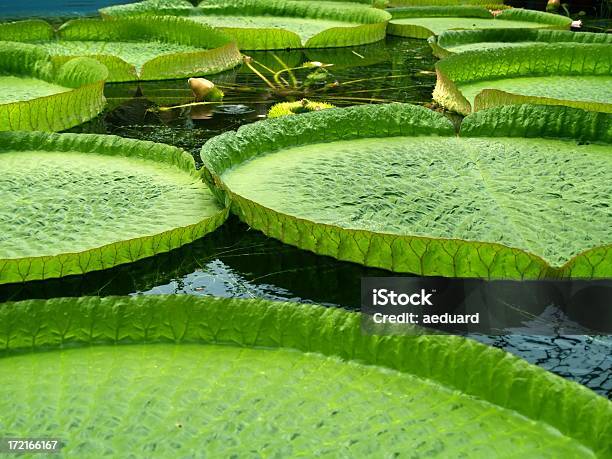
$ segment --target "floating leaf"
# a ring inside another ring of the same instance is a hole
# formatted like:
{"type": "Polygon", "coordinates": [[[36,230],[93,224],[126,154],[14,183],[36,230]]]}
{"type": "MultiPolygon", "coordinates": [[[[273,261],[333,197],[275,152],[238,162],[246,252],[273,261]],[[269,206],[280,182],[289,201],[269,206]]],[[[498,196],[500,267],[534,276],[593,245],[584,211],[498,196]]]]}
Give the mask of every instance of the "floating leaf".
{"type": "Polygon", "coordinates": [[[448,30],[455,29],[484,29],[488,28],[497,29],[513,28],[570,29],[571,19],[563,16],[531,10],[513,9],[508,9],[495,16],[486,8],[475,6],[424,6],[422,7],[415,7],[395,8],[388,10],[392,15],[392,19],[389,23],[387,34],[416,38],[427,38],[433,35],[438,35],[448,30]]]}
{"type": "Polygon", "coordinates": [[[503,457],[510,451],[518,457],[609,457],[611,453],[612,403],[584,387],[563,379],[500,350],[457,336],[372,336],[361,333],[360,314],[321,306],[206,297],[152,295],[148,296],[36,300],[3,304],[0,310],[0,344],[6,356],[0,359],[0,428],[6,436],[23,437],[36,431],[51,432],[64,441],[63,455],[71,457],[150,457],[178,457],[195,450],[218,457],[262,455],[273,457],[308,456],[389,457],[402,450],[419,457],[465,453],[471,457],[503,457]]]}
{"type": "Polygon", "coordinates": [[[538,46],[515,47],[465,52],[436,62],[437,83],[433,95],[434,99],[448,109],[464,114],[498,105],[531,103],[570,106],[595,111],[612,113],[612,46],[608,44],[560,43],[544,47],[538,46]]]}
{"type": "Polygon", "coordinates": [[[582,32],[578,33],[570,31],[531,29],[483,29],[481,30],[449,30],[442,33],[438,36],[431,36],[428,40],[436,57],[443,58],[456,53],[495,48],[541,45],[545,46],[558,43],[595,44],[605,43],[612,44],[612,34],[582,32]]]}
{"type": "Polygon", "coordinates": [[[219,28],[237,41],[239,48],[243,50],[313,48],[352,46],[375,42],[384,38],[387,22],[391,16],[384,11],[355,3],[344,3],[320,1],[270,0],[211,0],[202,2],[199,7],[193,7],[189,2],[169,0],[168,1],[147,0],[137,3],[105,8],[99,10],[103,16],[111,17],[141,15],[173,15],[184,16],[191,20],[211,25],[219,28]]]}
{"type": "MultiPolygon", "coordinates": [[[[36,40],[29,39],[54,56],[56,62],[65,62],[76,56],[87,56],[98,60],[109,69],[108,82],[173,79],[218,73],[236,66],[241,62],[241,56],[235,44],[223,33],[204,24],[198,24],[184,18],[172,17],[149,17],[145,18],[125,18],[109,21],[97,19],[78,19],[69,21],[59,28],[57,38],[49,37],[36,40]]],[[[11,29],[3,30],[0,25],[0,39],[15,39],[11,29]]],[[[36,25],[42,29],[40,21],[36,25]]],[[[22,24],[17,22],[14,26],[22,24]]]]}
{"type": "Polygon", "coordinates": [[[104,269],[171,250],[203,236],[224,222],[227,210],[221,209],[196,172],[193,158],[180,149],[164,145],[100,135],[24,133],[0,133],[0,191],[0,284],[60,277],[104,269]]]}
{"type": "Polygon", "coordinates": [[[95,60],[84,58],[73,60],[62,65],[55,65],[48,54],[34,45],[10,42],[0,42],[0,131],[13,130],[29,130],[52,131],[63,130],[78,125],[95,117],[101,112],[105,104],[104,91],[104,81],[108,74],[107,69],[95,60]]]}
{"type": "Polygon", "coordinates": [[[487,0],[389,0],[388,7],[437,7],[442,6],[446,7],[451,6],[455,7],[460,6],[478,6],[492,10],[498,10],[505,9],[510,7],[503,4],[503,1],[487,0]]]}
{"type": "Polygon", "coordinates": [[[12,22],[0,23],[0,40],[5,41],[10,41],[25,42],[51,40],[54,36],[54,31],[52,26],[44,20],[38,19],[30,19],[32,20],[27,20],[12,22]]]}
{"type": "Polygon", "coordinates": [[[593,114],[562,107],[514,106],[465,118],[462,138],[455,137],[453,127],[445,117],[420,107],[395,104],[330,110],[260,122],[214,138],[205,144],[201,153],[209,180],[218,187],[217,194],[231,204],[232,211],[250,226],[284,242],[323,255],[400,272],[446,276],[498,278],[603,277],[612,275],[610,196],[612,192],[611,115],[593,114]],[[577,144],[576,139],[593,143],[577,144]]]}

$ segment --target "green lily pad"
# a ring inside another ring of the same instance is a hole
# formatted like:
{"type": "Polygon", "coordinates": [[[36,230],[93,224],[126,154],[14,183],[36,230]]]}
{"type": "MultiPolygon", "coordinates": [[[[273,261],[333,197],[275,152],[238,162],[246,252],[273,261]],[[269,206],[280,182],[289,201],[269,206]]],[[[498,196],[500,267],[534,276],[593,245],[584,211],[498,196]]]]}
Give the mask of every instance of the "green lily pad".
{"type": "Polygon", "coordinates": [[[558,43],[574,43],[580,46],[590,44],[612,44],[612,34],[550,30],[530,29],[485,29],[481,30],[448,30],[437,36],[431,36],[428,40],[436,57],[444,58],[454,54],[469,51],[477,51],[496,48],[532,46],[537,45],[546,47],[558,43]]]}
{"type": "Polygon", "coordinates": [[[444,59],[436,64],[437,81],[433,96],[436,101],[448,109],[464,114],[498,105],[530,103],[570,106],[595,111],[612,113],[612,46],[605,44],[561,43],[544,47],[540,46],[516,47],[466,52],[444,59]]]}
{"type": "Polygon", "coordinates": [[[25,133],[1,133],[0,138],[0,167],[4,172],[0,178],[0,284],[58,277],[104,269],[168,251],[192,241],[213,230],[223,222],[227,212],[219,207],[215,199],[196,173],[193,158],[182,150],[164,145],[118,138],[113,136],[91,135],[25,133]]]}
{"type": "MultiPolygon", "coordinates": [[[[84,56],[96,59],[105,65],[109,70],[108,82],[174,79],[213,74],[227,70],[241,63],[241,56],[235,44],[223,33],[203,24],[197,24],[184,18],[172,17],[149,17],[145,18],[126,18],[110,21],[95,19],[78,19],[70,21],[61,26],[57,33],[57,37],[43,37],[43,26],[39,21],[36,25],[41,31],[35,34],[39,39],[26,38],[51,54],[57,62],[65,62],[76,56],[84,56]]],[[[19,26],[20,22],[12,24],[13,28],[0,29],[0,39],[15,39],[14,27],[19,26]]]]}
{"type": "Polygon", "coordinates": [[[502,351],[465,338],[450,336],[367,336],[360,331],[360,314],[319,306],[191,296],[144,296],[42,300],[3,304],[0,310],[0,344],[5,355],[0,361],[0,427],[7,436],[41,435],[62,438],[65,457],[145,456],[178,457],[195,451],[216,457],[262,455],[289,457],[345,456],[350,457],[387,456],[406,451],[422,456],[466,455],[485,458],[506,456],[509,450],[521,457],[607,457],[611,451],[607,440],[612,432],[612,403],[583,387],[551,374],[502,351]]]}
{"type": "Polygon", "coordinates": [[[93,60],[84,58],[63,64],[53,63],[49,55],[34,45],[11,42],[0,42],[0,131],[15,130],[29,130],[52,131],[67,129],[80,124],[93,118],[101,112],[105,104],[103,92],[105,79],[108,73],[105,67],[93,60]]]}
{"type": "Polygon", "coordinates": [[[334,109],[262,122],[216,137],[204,145],[201,155],[210,181],[218,187],[218,194],[244,222],[272,237],[307,250],[345,260],[396,271],[430,275],[495,278],[598,277],[612,275],[609,197],[612,192],[612,156],[610,152],[611,117],[558,107],[515,106],[486,115],[469,117],[464,121],[461,138],[455,137],[452,125],[445,117],[419,107],[394,104],[386,106],[334,109]],[[575,139],[584,140],[581,129],[588,140],[602,143],[578,144],[575,139]],[[530,135],[516,134],[514,126],[522,126],[530,135]],[[555,130],[543,125],[543,120],[553,120],[555,130]]]}
{"type": "Polygon", "coordinates": [[[55,33],[53,27],[45,21],[40,19],[30,19],[21,21],[0,23],[0,40],[5,41],[28,42],[49,40],[53,38],[55,33]]]}
{"type": "Polygon", "coordinates": [[[359,24],[355,22],[344,22],[336,20],[315,19],[311,19],[295,17],[269,16],[255,16],[251,17],[232,15],[213,15],[209,16],[199,16],[192,19],[218,28],[255,29],[286,29],[296,33],[303,42],[328,29],[342,27],[357,27],[359,24]]]}
{"type": "Polygon", "coordinates": [[[537,11],[518,9],[508,9],[495,16],[487,8],[475,6],[424,6],[422,7],[410,7],[390,9],[392,17],[387,30],[387,34],[415,38],[427,38],[434,35],[438,35],[448,30],[457,29],[511,29],[515,28],[562,29],[570,29],[571,19],[563,16],[537,11]]]}
{"type": "Polygon", "coordinates": [[[215,0],[203,1],[198,8],[183,0],[146,0],[139,3],[115,6],[101,9],[101,14],[106,17],[121,17],[139,15],[172,15],[183,16],[193,21],[215,26],[237,41],[239,48],[244,50],[285,49],[335,47],[350,46],[376,42],[384,38],[387,22],[391,16],[384,11],[357,3],[295,0],[215,0]]]}
{"type": "Polygon", "coordinates": [[[492,10],[496,10],[511,8],[503,4],[503,1],[487,0],[389,0],[388,5],[390,7],[422,7],[445,6],[447,7],[452,6],[456,7],[459,6],[480,6],[492,10]]]}
{"type": "Polygon", "coordinates": [[[8,75],[9,76],[0,76],[0,104],[5,104],[23,101],[27,101],[39,98],[70,91],[70,88],[65,87],[36,78],[32,78],[8,75]]]}

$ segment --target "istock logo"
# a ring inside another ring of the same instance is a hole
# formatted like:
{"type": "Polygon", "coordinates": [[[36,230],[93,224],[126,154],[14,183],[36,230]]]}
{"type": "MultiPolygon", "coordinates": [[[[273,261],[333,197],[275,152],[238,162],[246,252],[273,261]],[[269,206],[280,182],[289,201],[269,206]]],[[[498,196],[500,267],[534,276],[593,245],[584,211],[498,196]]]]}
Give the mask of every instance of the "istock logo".
{"type": "Polygon", "coordinates": [[[384,306],[388,305],[397,306],[404,306],[408,305],[419,306],[434,306],[430,300],[431,296],[435,293],[435,289],[428,293],[427,294],[425,289],[421,289],[419,293],[408,294],[406,293],[397,293],[393,290],[381,289],[372,289],[373,306],[384,306]]]}

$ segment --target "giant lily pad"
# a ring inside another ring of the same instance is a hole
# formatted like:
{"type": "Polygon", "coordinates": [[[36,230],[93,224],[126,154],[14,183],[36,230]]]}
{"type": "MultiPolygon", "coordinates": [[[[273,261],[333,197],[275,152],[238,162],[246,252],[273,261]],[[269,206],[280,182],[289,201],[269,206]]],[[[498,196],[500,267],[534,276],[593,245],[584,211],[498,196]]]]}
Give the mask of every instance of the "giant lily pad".
{"type": "Polygon", "coordinates": [[[612,275],[612,215],[609,211],[612,192],[612,156],[610,152],[612,115],[594,114],[562,107],[514,106],[473,115],[464,121],[461,138],[456,137],[450,121],[443,116],[416,106],[396,104],[329,110],[257,123],[209,140],[202,149],[202,159],[220,196],[244,222],[272,237],[307,250],[345,260],[396,271],[432,275],[497,278],[596,277],[612,275]],[[575,139],[588,140],[593,144],[577,144],[575,139]]]}
{"type": "Polygon", "coordinates": [[[288,0],[211,0],[202,2],[199,7],[194,7],[186,0],[148,0],[138,3],[105,8],[100,11],[103,16],[164,15],[177,15],[186,17],[191,20],[211,25],[219,28],[237,41],[240,49],[256,50],[260,49],[313,48],[350,46],[376,42],[384,38],[387,22],[391,16],[384,11],[355,3],[343,3],[319,1],[288,0]]]}
{"type": "Polygon", "coordinates": [[[54,35],[54,30],[52,26],[44,20],[38,19],[31,19],[21,21],[0,23],[0,40],[5,41],[10,41],[25,42],[51,40],[54,35]]]}
{"type": "Polygon", "coordinates": [[[4,283],[53,278],[103,269],[171,250],[205,235],[223,222],[227,212],[221,208],[196,173],[193,158],[182,150],[164,145],[99,135],[24,133],[1,133],[0,138],[0,191],[0,283],[4,283]]]}
{"type": "Polygon", "coordinates": [[[533,29],[484,29],[480,30],[448,30],[437,36],[431,36],[428,40],[436,57],[443,58],[460,52],[497,48],[531,46],[537,45],[546,46],[557,43],[574,43],[578,45],[597,44],[612,44],[612,34],[581,32],[533,29]]]}
{"type": "Polygon", "coordinates": [[[389,0],[387,5],[390,7],[421,7],[444,6],[480,6],[489,9],[505,9],[510,7],[503,4],[503,1],[489,0],[389,0]]]}
{"type": "Polygon", "coordinates": [[[0,131],[13,130],[30,130],[53,131],[66,129],[78,125],[95,117],[101,112],[105,104],[103,92],[105,79],[108,73],[106,68],[94,60],[84,58],[74,60],[63,65],[54,64],[48,54],[34,45],[10,42],[0,42],[0,131]]]}
{"type": "MultiPolygon", "coordinates": [[[[172,17],[149,17],[145,18],[127,18],[110,21],[105,21],[98,19],[78,19],[67,22],[59,29],[57,38],[26,39],[34,42],[54,56],[56,61],[64,62],[76,56],[85,56],[97,59],[109,69],[108,82],[173,79],[218,73],[236,66],[241,62],[241,56],[235,44],[223,33],[203,24],[197,24],[184,18],[172,17]]],[[[13,39],[16,34],[11,27],[4,30],[0,27],[0,38],[13,39]]],[[[44,32],[43,25],[38,22],[29,27],[38,31],[34,36],[42,37],[44,32]]]]}
{"type": "Polygon", "coordinates": [[[455,29],[506,29],[511,28],[570,29],[571,19],[563,16],[537,11],[518,9],[508,9],[495,16],[490,11],[483,7],[473,6],[427,6],[425,7],[416,7],[394,8],[389,10],[393,17],[388,26],[387,34],[416,38],[427,38],[433,35],[438,35],[445,31],[455,29]]]}
{"type": "Polygon", "coordinates": [[[612,403],[584,387],[554,375],[502,351],[462,337],[446,336],[368,336],[361,333],[360,314],[313,305],[184,296],[144,296],[40,300],[3,304],[0,310],[0,342],[4,355],[0,360],[0,427],[6,436],[22,437],[37,431],[63,439],[65,457],[158,457],[182,457],[194,451],[216,457],[247,457],[257,455],[273,457],[390,457],[403,451],[419,456],[507,457],[508,450],[518,457],[608,457],[611,453],[612,403]]]}
{"type": "Polygon", "coordinates": [[[538,46],[516,47],[467,52],[444,59],[436,64],[437,81],[433,96],[435,100],[447,108],[463,114],[503,104],[532,103],[571,106],[595,111],[612,112],[612,46],[608,44],[592,44],[588,45],[561,43],[544,47],[538,46]]]}

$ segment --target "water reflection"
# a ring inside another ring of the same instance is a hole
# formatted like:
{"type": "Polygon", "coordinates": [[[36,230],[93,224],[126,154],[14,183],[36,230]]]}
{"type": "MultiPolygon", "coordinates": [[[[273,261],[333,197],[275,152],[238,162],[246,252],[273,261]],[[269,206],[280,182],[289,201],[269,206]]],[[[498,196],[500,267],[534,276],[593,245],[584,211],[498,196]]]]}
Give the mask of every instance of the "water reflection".
{"type": "MultiPolygon", "coordinates": [[[[69,296],[144,294],[186,294],[249,298],[262,297],[267,299],[321,304],[355,310],[359,308],[361,278],[365,276],[388,276],[394,273],[343,262],[306,252],[271,239],[239,222],[236,218],[231,218],[226,224],[210,235],[180,249],[113,269],[60,279],[0,286],[0,301],[69,296]]],[[[607,397],[612,391],[612,338],[587,336],[529,336],[530,328],[524,328],[524,335],[502,336],[470,335],[474,339],[504,349],[560,375],[584,384],[607,397]]]]}
{"type": "MultiPolygon", "coordinates": [[[[207,139],[226,131],[262,119],[272,105],[287,99],[275,93],[258,77],[242,65],[230,71],[207,77],[223,89],[225,96],[223,103],[203,106],[189,106],[193,99],[186,80],[109,84],[104,91],[109,104],[104,114],[90,122],[72,129],[70,132],[102,133],[166,143],[181,147],[192,153],[199,165],[199,149],[207,139]],[[166,108],[178,105],[188,105],[170,110],[166,108]]],[[[435,81],[433,70],[435,59],[425,41],[390,37],[385,41],[370,45],[347,48],[296,51],[250,52],[251,56],[273,70],[281,70],[280,60],[289,66],[298,66],[307,61],[316,61],[335,64],[329,68],[331,80],[338,81],[338,87],[310,98],[328,101],[338,106],[397,101],[423,104],[429,102],[435,81]]],[[[297,71],[296,78],[304,79],[307,71],[297,71]]]]}

